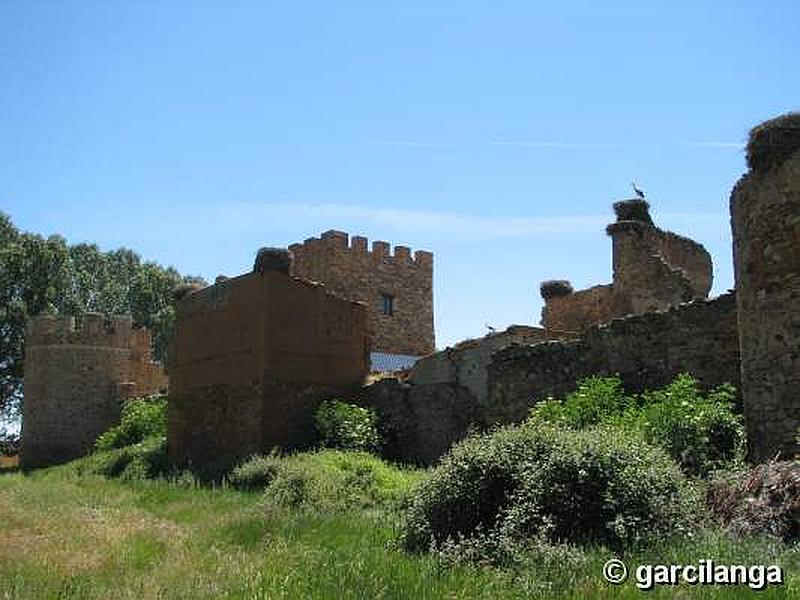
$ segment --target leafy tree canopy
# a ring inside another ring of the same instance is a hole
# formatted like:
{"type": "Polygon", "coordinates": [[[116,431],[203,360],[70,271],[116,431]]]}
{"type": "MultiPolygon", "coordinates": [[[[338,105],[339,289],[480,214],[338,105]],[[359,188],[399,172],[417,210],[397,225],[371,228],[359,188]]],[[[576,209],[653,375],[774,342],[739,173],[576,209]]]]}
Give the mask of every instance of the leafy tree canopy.
{"type": "Polygon", "coordinates": [[[146,326],[153,332],[155,358],[163,362],[175,319],[172,291],[180,283],[197,282],[204,283],[200,277],[183,276],[173,268],[142,260],[134,251],[125,248],[104,252],[93,244],[68,244],[64,238],[55,235],[47,238],[18,230],[8,216],[0,211],[0,417],[11,418],[18,416],[21,407],[24,364],[24,334],[27,321],[36,314],[46,313],[78,316],[86,312],[100,312],[106,314],[132,314],[135,327],[146,326]]]}

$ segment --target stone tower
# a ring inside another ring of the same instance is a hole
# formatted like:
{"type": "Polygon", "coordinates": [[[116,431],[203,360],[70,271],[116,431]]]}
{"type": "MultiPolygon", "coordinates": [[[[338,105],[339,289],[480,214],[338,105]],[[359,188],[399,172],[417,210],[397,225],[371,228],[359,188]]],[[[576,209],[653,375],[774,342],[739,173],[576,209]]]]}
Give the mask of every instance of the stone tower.
{"type": "Polygon", "coordinates": [[[176,463],[202,465],[232,462],[279,447],[289,449],[307,447],[315,441],[314,411],[323,400],[351,395],[363,382],[369,371],[370,342],[367,306],[328,293],[326,286],[289,275],[291,258],[285,249],[267,248],[260,250],[252,271],[185,294],[180,300],[170,355],[171,384],[168,411],[169,456],[176,463]]]}
{"type": "Polygon", "coordinates": [[[644,199],[629,199],[613,203],[617,220],[606,228],[607,234],[612,238],[613,282],[577,291],[565,280],[546,281],[541,284],[540,291],[545,302],[541,325],[550,330],[578,333],[590,326],[632,314],[641,314],[663,309],[696,299],[706,298],[711,288],[713,267],[710,255],[700,243],[655,226],[649,213],[649,205],[644,199]]]}
{"type": "Polygon", "coordinates": [[[68,461],[88,453],[98,436],[119,420],[121,405],[125,398],[167,390],[167,379],[160,367],[152,362],[150,356],[150,333],[145,329],[133,330],[131,316],[114,316],[107,322],[103,314],[89,313],[81,318],[77,328],[75,317],[38,316],[29,323],[26,338],[23,417],[20,463],[23,468],[39,467],[68,461]]]}
{"type": "Polygon", "coordinates": [[[749,172],[742,177],[733,190],[730,201],[742,376],[743,409],[747,428],[750,460],[765,461],[779,453],[788,458],[800,450],[796,440],[800,423],[800,114],[794,113],[766,122],[752,130],[748,147],[749,172]]]}
{"type": "Polygon", "coordinates": [[[413,256],[407,246],[395,246],[393,256],[388,242],[374,241],[369,252],[367,238],[358,236],[349,237],[345,232],[330,230],[320,236],[289,247],[293,257],[292,273],[298,277],[323,282],[330,291],[345,298],[366,303],[369,309],[374,352],[416,356],[428,354],[435,349],[433,310],[433,253],[417,250],[413,256]]]}

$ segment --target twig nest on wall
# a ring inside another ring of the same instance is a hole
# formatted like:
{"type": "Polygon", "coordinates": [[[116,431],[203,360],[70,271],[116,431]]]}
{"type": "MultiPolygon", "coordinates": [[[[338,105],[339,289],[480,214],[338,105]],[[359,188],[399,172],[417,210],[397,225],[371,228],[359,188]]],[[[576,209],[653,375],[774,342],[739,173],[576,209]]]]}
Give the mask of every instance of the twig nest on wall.
{"type": "Polygon", "coordinates": [[[638,198],[634,198],[616,202],[612,205],[617,217],[617,221],[637,221],[652,225],[654,224],[649,213],[650,204],[645,200],[638,198]]]}
{"type": "Polygon", "coordinates": [[[800,112],[792,112],[764,122],[753,128],[750,132],[747,148],[747,163],[751,170],[758,171],[767,171],[782,164],[788,157],[800,149],[800,112]]]}
{"type": "Polygon", "coordinates": [[[254,265],[254,272],[262,273],[270,271],[274,271],[289,274],[291,263],[291,255],[289,251],[283,248],[263,247],[258,250],[254,265]]]}
{"type": "Polygon", "coordinates": [[[571,284],[568,280],[548,280],[540,283],[540,292],[543,299],[548,300],[553,299],[551,298],[566,296],[572,294],[574,290],[571,284]]]}

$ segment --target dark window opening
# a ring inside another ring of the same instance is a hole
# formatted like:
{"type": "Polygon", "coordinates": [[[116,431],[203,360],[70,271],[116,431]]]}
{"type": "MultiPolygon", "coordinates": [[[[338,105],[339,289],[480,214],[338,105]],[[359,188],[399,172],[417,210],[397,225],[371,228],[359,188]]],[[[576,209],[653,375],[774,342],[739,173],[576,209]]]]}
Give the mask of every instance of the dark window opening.
{"type": "Polygon", "coordinates": [[[387,294],[382,294],[382,306],[384,315],[394,315],[394,296],[387,294]]]}

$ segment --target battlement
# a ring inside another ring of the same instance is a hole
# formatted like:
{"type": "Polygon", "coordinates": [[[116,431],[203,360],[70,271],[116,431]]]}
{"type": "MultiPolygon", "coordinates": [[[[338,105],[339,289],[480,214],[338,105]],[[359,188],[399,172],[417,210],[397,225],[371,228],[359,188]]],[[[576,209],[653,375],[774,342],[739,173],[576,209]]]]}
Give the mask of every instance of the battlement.
{"type": "Polygon", "coordinates": [[[411,247],[399,245],[395,246],[393,254],[391,246],[387,241],[377,240],[372,242],[371,250],[369,250],[369,241],[367,237],[357,235],[351,236],[346,232],[335,230],[329,230],[320,234],[318,238],[307,238],[304,242],[290,245],[289,250],[295,254],[306,252],[315,252],[323,249],[334,248],[356,255],[366,256],[377,262],[381,261],[416,265],[422,268],[432,268],[433,260],[433,253],[422,250],[418,250],[412,254],[411,247]]]}
{"type": "Polygon", "coordinates": [[[336,230],[331,230],[288,247],[291,255],[291,274],[302,279],[324,283],[327,290],[340,297],[365,303],[369,307],[374,352],[420,356],[432,352],[435,346],[433,324],[433,253],[421,250],[413,251],[410,247],[402,245],[393,246],[382,240],[369,241],[366,237],[336,230]]]}
{"type": "MultiPolygon", "coordinates": [[[[130,348],[133,334],[132,318],[127,315],[115,315],[109,318],[100,313],[87,313],[77,318],[73,316],[40,315],[33,318],[28,325],[26,340],[27,346],[72,345],[93,346],[126,349],[130,348]]],[[[149,332],[145,332],[148,344],[149,342],[149,332]]]]}
{"type": "Polygon", "coordinates": [[[132,317],[125,315],[116,315],[108,318],[100,313],[87,313],[79,317],[40,315],[28,321],[25,349],[24,395],[21,460],[23,468],[51,465],[73,459],[90,451],[99,434],[119,422],[121,405],[126,398],[166,391],[168,380],[162,368],[151,360],[151,335],[146,328],[133,329],[132,317]]]}

